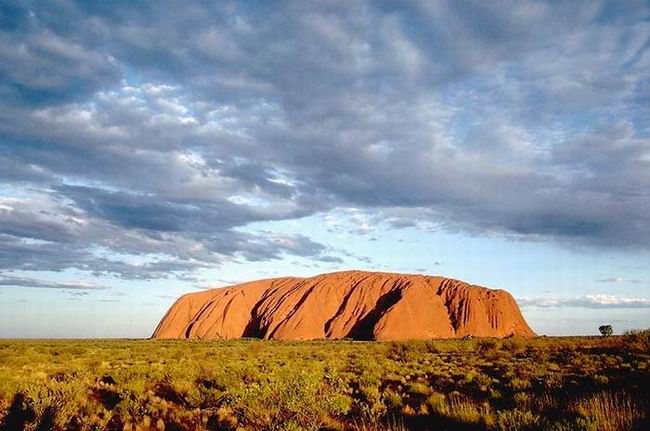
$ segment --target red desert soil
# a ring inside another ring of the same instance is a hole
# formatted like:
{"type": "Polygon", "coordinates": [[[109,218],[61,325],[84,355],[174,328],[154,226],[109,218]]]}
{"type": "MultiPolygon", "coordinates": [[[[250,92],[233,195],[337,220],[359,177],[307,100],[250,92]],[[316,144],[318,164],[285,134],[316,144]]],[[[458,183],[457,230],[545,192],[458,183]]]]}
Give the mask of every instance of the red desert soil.
{"type": "Polygon", "coordinates": [[[305,278],[289,277],[261,280],[184,295],[173,304],[155,330],[152,338],[177,338],[228,339],[246,337],[280,340],[334,339],[349,338],[360,340],[398,340],[479,336],[505,337],[510,336],[534,336],[512,296],[504,290],[494,290],[443,277],[359,271],[346,271],[305,278]]]}

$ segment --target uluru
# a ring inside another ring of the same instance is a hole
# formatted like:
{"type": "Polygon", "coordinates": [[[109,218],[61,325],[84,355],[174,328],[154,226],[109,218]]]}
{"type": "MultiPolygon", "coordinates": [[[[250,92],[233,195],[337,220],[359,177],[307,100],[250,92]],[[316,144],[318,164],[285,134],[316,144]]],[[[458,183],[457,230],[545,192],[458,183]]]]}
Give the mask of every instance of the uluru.
{"type": "Polygon", "coordinates": [[[346,271],[319,275],[309,278],[287,277],[260,280],[183,295],[172,305],[155,330],[152,338],[230,339],[247,337],[280,340],[343,339],[387,341],[438,338],[531,336],[535,335],[526,322],[512,296],[506,291],[473,285],[457,280],[436,276],[360,271],[346,271]]]}

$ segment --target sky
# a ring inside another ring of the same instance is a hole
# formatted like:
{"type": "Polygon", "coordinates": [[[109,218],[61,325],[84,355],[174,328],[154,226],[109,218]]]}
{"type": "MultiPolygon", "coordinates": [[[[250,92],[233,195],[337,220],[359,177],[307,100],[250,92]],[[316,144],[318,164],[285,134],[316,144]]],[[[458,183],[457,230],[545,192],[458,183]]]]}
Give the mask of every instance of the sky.
{"type": "Polygon", "coordinates": [[[600,324],[612,324],[615,332],[650,327],[650,3],[643,1],[517,1],[137,2],[6,1],[0,2],[0,337],[148,337],[178,295],[253,279],[357,269],[442,275],[511,292],[534,331],[548,335],[595,334],[600,324]]]}

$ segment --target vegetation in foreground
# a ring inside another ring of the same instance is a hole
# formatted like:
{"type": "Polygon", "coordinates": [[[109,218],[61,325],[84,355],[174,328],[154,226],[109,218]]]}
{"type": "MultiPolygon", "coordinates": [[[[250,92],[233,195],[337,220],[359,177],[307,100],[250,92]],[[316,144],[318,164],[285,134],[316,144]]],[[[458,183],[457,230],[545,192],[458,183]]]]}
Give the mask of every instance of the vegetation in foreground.
{"type": "Polygon", "coordinates": [[[79,341],[0,341],[0,430],[260,430],[397,430],[402,429],[441,430],[615,430],[650,429],[648,413],[650,385],[650,330],[617,337],[446,340],[398,343],[349,342],[277,342],[246,340],[212,342],[202,341],[107,340],[79,341]]]}

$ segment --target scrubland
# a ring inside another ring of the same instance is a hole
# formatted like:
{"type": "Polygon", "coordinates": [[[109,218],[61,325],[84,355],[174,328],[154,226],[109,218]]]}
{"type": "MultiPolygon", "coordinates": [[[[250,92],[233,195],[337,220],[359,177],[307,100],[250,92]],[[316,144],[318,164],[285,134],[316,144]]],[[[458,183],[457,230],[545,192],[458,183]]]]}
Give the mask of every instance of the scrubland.
{"type": "Polygon", "coordinates": [[[0,430],[349,430],[592,430],[596,431],[650,429],[648,412],[650,393],[650,330],[614,337],[533,338],[441,340],[388,343],[340,341],[276,342],[247,339],[227,341],[98,340],[0,340],[0,430]]]}

